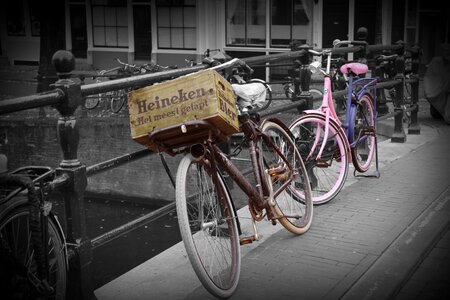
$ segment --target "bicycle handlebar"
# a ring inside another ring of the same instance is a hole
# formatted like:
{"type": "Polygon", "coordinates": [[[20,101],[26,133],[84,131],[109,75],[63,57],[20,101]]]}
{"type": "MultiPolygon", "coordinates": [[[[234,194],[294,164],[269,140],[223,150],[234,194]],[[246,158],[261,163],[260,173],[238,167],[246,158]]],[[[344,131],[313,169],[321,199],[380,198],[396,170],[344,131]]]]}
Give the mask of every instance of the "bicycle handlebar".
{"type": "Polygon", "coordinates": [[[136,65],[132,65],[121,61],[119,58],[115,58],[116,61],[120,64],[126,67],[136,68],[136,65]]]}
{"type": "Polygon", "coordinates": [[[336,48],[341,46],[342,45],[355,45],[365,46],[369,44],[365,41],[355,41],[347,40],[339,41],[341,40],[336,40],[334,41],[333,42],[333,48],[336,48]]]}
{"type": "Polygon", "coordinates": [[[252,74],[254,70],[243,61],[241,59],[235,58],[227,62],[211,67],[211,69],[218,70],[220,70],[238,65],[239,66],[244,70],[244,72],[250,75],[252,74]]]}
{"type": "Polygon", "coordinates": [[[397,54],[393,54],[391,55],[380,55],[375,58],[375,61],[378,63],[382,62],[395,60],[398,56],[397,54]]]}

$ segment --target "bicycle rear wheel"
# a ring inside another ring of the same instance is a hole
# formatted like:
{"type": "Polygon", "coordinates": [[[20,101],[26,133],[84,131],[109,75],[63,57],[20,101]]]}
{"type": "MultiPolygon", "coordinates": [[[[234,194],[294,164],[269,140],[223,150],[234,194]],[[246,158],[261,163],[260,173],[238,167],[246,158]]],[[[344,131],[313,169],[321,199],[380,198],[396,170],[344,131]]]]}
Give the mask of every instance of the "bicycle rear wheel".
{"type": "Polygon", "coordinates": [[[372,161],[375,150],[375,127],[374,110],[372,98],[368,94],[364,94],[358,102],[355,115],[353,132],[354,140],[351,146],[352,161],[355,168],[360,172],[366,172],[369,168],[372,161]]]}
{"type": "MultiPolygon", "coordinates": [[[[14,209],[4,217],[0,223],[0,249],[2,253],[0,256],[0,278],[7,278],[7,281],[1,280],[0,285],[6,284],[2,289],[2,295],[9,299],[36,299],[43,296],[38,293],[30,281],[27,272],[37,276],[36,254],[31,243],[30,218],[28,205],[24,205],[14,209]],[[16,264],[24,265],[25,269],[19,271],[16,264]],[[18,263],[11,263],[11,259],[16,261],[18,263]],[[9,252],[4,256],[4,252],[9,252]]],[[[48,259],[48,276],[47,282],[53,290],[53,292],[44,299],[65,299],[67,274],[64,246],[63,242],[58,232],[58,226],[53,219],[48,218],[48,234],[46,240],[46,244],[48,259]]]]}
{"type": "Polygon", "coordinates": [[[218,184],[214,184],[210,172],[189,154],[181,160],[178,168],[176,182],[176,205],[180,232],[189,258],[195,272],[205,288],[213,295],[220,298],[226,298],[232,295],[236,288],[239,280],[241,263],[239,238],[235,212],[232,205],[230,196],[221,177],[217,172],[218,184]],[[222,200],[219,195],[223,195],[222,200]]]}
{"type": "Polygon", "coordinates": [[[296,146],[305,162],[306,169],[311,183],[312,197],[314,205],[326,203],[333,199],[339,192],[342,188],[347,177],[349,157],[345,135],[337,124],[330,122],[328,137],[325,146],[324,150],[319,161],[316,159],[321,146],[324,141],[324,135],[326,120],[324,116],[320,115],[303,115],[290,125],[290,129],[294,137],[296,146]],[[306,162],[306,159],[310,153],[317,135],[320,135],[316,146],[314,152],[306,162]]]}
{"type": "Polygon", "coordinates": [[[263,139],[261,139],[261,147],[266,174],[269,174],[272,186],[276,204],[274,207],[276,214],[283,217],[278,220],[286,229],[295,234],[302,234],[308,230],[312,222],[313,212],[310,184],[304,163],[289,134],[279,124],[269,121],[262,123],[261,131],[269,137],[271,141],[283,154],[287,161],[292,167],[295,177],[294,181],[283,191],[279,191],[290,175],[291,170],[287,168],[286,163],[270,143],[268,143],[263,139]],[[298,195],[300,192],[302,196],[301,201],[298,195]]]}

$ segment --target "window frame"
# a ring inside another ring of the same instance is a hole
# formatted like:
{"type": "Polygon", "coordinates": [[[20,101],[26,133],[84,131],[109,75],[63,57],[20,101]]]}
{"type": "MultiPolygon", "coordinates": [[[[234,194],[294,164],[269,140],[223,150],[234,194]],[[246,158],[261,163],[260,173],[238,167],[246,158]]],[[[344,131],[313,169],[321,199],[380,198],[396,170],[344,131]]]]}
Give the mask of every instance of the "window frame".
{"type": "Polygon", "coordinates": [[[124,9],[125,12],[127,12],[127,1],[125,0],[123,5],[119,5],[116,0],[112,2],[117,2],[113,5],[103,4],[97,4],[96,1],[91,1],[91,5],[92,35],[92,42],[94,47],[123,49],[127,49],[129,47],[128,24],[128,18],[127,13],[125,13],[126,19],[123,25],[121,23],[118,12],[119,9],[124,9]],[[114,9],[114,25],[107,24],[106,11],[114,9]],[[99,21],[95,19],[95,14],[97,9],[102,9],[103,17],[103,24],[99,25],[95,24],[99,21]],[[96,29],[99,29],[103,31],[103,43],[99,43],[96,39],[96,29]],[[115,39],[114,45],[108,44],[108,30],[114,33],[115,39]],[[120,32],[121,30],[126,33],[124,42],[121,42],[119,30],[120,32]]]}
{"type": "Polygon", "coordinates": [[[182,0],[162,1],[155,1],[156,17],[156,26],[157,48],[163,50],[197,50],[197,22],[196,24],[197,8],[196,1],[188,0],[182,0]],[[173,23],[172,15],[177,13],[181,15],[181,20],[177,19],[181,23],[177,24],[173,23]],[[161,17],[163,15],[160,10],[162,10],[166,8],[168,17],[165,21],[169,23],[162,23],[161,17]],[[161,31],[165,31],[168,36],[168,41],[163,41],[161,31]],[[194,16],[191,21],[185,17],[189,16],[189,10],[193,10],[194,16]],[[193,42],[189,42],[187,38],[194,35],[193,42]],[[179,39],[175,39],[174,34],[178,32],[179,39]],[[181,44],[174,44],[177,42],[181,44]],[[191,31],[191,34],[187,33],[191,31]]]}

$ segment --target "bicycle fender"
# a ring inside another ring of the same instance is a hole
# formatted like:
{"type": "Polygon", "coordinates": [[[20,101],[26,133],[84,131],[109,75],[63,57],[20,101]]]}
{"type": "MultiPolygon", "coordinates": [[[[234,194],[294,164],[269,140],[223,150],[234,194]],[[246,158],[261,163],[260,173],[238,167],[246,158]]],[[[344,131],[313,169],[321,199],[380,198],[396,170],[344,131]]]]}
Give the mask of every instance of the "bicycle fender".
{"type": "Polygon", "coordinates": [[[268,121],[272,122],[278,125],[283,128],[286,132],[290,133],[290,129],[286,126],[286,124],[279,119],[275,117],[269,117],[262,120],[262,121],[259,126],[259,128],[262,128],[264,124],[268,121]]]}
{"type": "Polygon", "coordinates": [[[317,115],[324,116],[325,118],[325,114],[322,112],[317,111],[319,110],[304,110],[303,112],[302,110],[302,115],[317,115]]]}
{"type": "MultiPolygon", "coordinates": [[[[28,199],[26,195],[19,195],[15,197],[14,198],[14,199],[3,204],[0,208],[0,219],[5,218],[8,213],[17,208],[21,206],[25,206],[28,205],[28,199]]],[[[69,268],[68,257],[68,252],[66,242],[66,238],[63,230],[61,224],[58,219],[57,216],[50,212],[48,216],[53,222],[56,225],[59,237],[60,237],[63,242],[64,248],[65,257],[65,261],[67,269],[69,268]]]]}
{"type": "Polygon", "coordinates": [[[66,269],[69,270],[69,259],[68,254],[67,243],[65,235],[60,222],[59,221],[57,216],[51,212],[50,212],[48,216],[48,218],[52,219],[57,228],[57,233],[60,237],[60,238],[63,242],[63,248],[65,256],[66,269]]]}

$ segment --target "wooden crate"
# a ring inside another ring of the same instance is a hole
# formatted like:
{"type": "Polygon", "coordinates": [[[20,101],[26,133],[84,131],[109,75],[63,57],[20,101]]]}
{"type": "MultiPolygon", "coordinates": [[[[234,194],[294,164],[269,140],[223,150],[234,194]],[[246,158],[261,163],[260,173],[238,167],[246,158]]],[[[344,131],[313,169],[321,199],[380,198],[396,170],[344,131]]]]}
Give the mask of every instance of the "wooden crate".
{"type": "MultiPolygon", "coordinates": [[[[131,135],[134,140],[157,152],[157,147],[149,142],[148,135],[153,131],[184,123],[188,121],[201,119],[211,122],[225,134],[230,135],[239,131],[239,127],[234,93],[230,84],[220,74],[213,70],[208,69],[133,91],[128,94],[128,99],[131,135]]],[[[196,142],[204,138],[207,132],[190,132],[182,133],[181,129],[177,128],[162,135],[158,139],[163,141],[166,135],[168,140],[180,140],[196,142]]]]}

